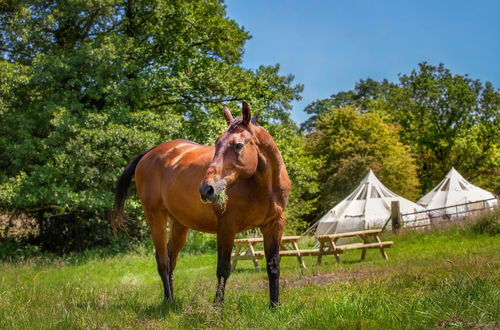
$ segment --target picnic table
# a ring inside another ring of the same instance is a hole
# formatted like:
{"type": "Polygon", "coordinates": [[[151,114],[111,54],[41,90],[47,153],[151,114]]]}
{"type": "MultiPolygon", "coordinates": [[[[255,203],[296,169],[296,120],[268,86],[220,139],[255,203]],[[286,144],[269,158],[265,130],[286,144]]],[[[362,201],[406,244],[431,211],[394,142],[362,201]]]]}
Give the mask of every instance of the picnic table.
{"type": "MultiPolygon", "coordinates": [[[[374,248],[379,248],[384,259],[389,259],[384,249],[393,245],[393,241],[381,241],[380,236],[382,229],[373,229],[353,232],[336,234],[315,236],[319,243],[319,248],[311,249],[299,249],[298,242],[301,236],[286,236],[282,237],[280,245],[280,256],[295,256],[302,268],[306,268],[305,264],[302,258],[304,256],[318,256],[317,265],[321,264],[323,255],[334,255],[337,261],[340,262],[340,254],[347,250],[358,249],[362,249],[361,260],[365,259],[367,249],[374,248]],[[341,245],[337,244],[338,240],[342,238],[349,238],[351,237],[358,237],[362,239],[363,243],[354,243],[341,245]]],[[[251,260],[254,264],[256,270],[260,271],[260,266],[258,260],[264,258],[264,251],[256,249],[256,245],[264,242],[262,237],[235,239],[234,244],[236,251],[231,255],[232,265],[234,271],[239,260],[251,260]]]]}
{"type": "Polygon", "coordinates": [[[392,246],[393,242],[391,241],[381,241],[380,236],[382,229],[370,229],[372,230],[367,230],[351,232],[315,236],[319,243],[318,264],[321,264],[322,256],[326,254],[334,254],[337,262],[340,262],[340,258],[337,252],[354,249],[361,249],[361,262],[365,259],[367,249],[374,248],[379,248],[383,258],[387,260],[388,257],[384,249],[392,246]],[[358,237],[362,239],[363,243],[355,243],[339,245],[337,243],[340,238],[350,238],[352,237],[358,237]]]}
{"type": "MultiPolygon", "coordinates": [[[[232,254],[232,269],[235,270],[238,260],[252,260],[256,270],[260,271],[260,267],[258,260],[264,258],[264,251],[256,250],[256,245],[259,243],[263,243],[263,238],[258,237],[254,238],[235,239],[234,244],[236,250],[234,254],[232,254]]],[[[300,250],[298,246],[298,241],[302,236],[283,236],[280,245],[280,256],[296,256],[299,263],[302,268],[306,268],[302,256],[307,254],[307,250],[300,250]]]]}

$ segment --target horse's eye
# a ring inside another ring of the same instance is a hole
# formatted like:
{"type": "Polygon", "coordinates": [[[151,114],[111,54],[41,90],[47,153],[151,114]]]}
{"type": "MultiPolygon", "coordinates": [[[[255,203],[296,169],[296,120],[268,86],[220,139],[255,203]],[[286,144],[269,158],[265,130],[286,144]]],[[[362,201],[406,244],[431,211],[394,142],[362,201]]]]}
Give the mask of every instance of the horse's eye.
{"type": "Polygon", "coordinates": [[[243,143],[237,143],[235,144],[234,145],[234,149],[235,151],[239,151],[242,150],[242,149],[244,145],[243,143]]]}

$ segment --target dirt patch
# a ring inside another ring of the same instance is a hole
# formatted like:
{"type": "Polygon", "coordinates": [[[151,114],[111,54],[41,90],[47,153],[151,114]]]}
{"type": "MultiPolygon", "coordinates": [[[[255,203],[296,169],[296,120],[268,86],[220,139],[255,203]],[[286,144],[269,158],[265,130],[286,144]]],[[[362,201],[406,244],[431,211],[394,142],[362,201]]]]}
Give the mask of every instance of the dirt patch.
{"type": "Polygon", "coordinates": [[[345,272],[323,273],[313,274],[302,277],[290,278],[286,278],[282,280],[283,286],[286,287],[291,288],[309,285],[315,285],[342,284],[355,282],[361,280],[368,279],[385,278],[386,273],[382,272],[368,271],[358,271],[356,272],[345,272]]]}
{"type": "MultiPolygon", "coordinates": [[[[318,285],[320,286],[332,284],[345,284],[367,279],[382,281],[386,279],[389,273],[387,272],[365,271],[358,271],[354,272],[340,272],[324,273],[310,274],[302,276],[284,277],[283,275],[280,279],[281,288],[294,288],[312,285],[318,285]]],[[[268,278],[252,283],[235,283],[233,289],[236,290],[267,290],[268,286],[268,278]]]]}
{"type": "Polygon", "coordinates": [[[436,323],[436,328],[453,329],[499,329],[500,325],[493,323],[482,323],[472,322],[459,317],[452,317],[441,320],[436,323]]]}

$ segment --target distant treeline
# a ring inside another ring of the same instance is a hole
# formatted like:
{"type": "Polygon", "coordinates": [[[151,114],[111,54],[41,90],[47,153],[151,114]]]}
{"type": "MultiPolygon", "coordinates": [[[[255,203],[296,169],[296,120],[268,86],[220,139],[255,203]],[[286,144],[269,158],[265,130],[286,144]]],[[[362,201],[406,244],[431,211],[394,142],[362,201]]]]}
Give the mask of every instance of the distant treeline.
{"type": "MultiPolygon", "coordinates": [[[[499,193],[499,92],[489,83],[483,84],[466,76],[454,75],[442,65],[435,67],[425,63],[396,83],[361,80],[352,91],[342,92],[309,105],[305,111],[313,116],[300,128],[290,119],[291,102],[299,98],[304,86],[293,83],[294,77],[280,74],[278,65],[249,70],[241,66],[243,48],[250,35],[234,21],[228,18],[220,1],[205,2],[105,0],[97,2],[18,1],[2,5],[0,14],[0,210],[2,214],[27,216],[36,220],[39,229],[27,241],[55,251],[79,250],[96,245],[108,245],[113,241],[108,220],[116,180],[128,161],[138,154],[162,142],[175,138],[185,138],[210,145],[226,127],[220,111],[224,102],[235,108],[241,100],[249,101],[261,124],[275,137],[293,182],[293,190],[288,209],[288,232],[298,232],[325,209],[347,195],[370,166],[387,186],[406,197],[415,198],[435,184],[453,165],[475,184],[499,193]]],[[[139,203],[134,197],[127,206],[129,217],[128,239],[142,239],[148,235],[139,203]]]]}

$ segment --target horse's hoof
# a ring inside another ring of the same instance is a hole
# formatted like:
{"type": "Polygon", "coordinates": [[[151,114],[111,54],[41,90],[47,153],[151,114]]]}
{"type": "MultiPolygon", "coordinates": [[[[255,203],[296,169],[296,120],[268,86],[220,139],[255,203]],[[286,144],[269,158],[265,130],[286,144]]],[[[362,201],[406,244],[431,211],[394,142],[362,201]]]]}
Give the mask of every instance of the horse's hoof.
{"type": "Polygon", "coordinates": [[[166,296],[164,299],[164,303],[167,304],[174,303],[174,301],[173,297],[166,298],[166,296]]]}
{"type": "Polygon", "coordinates": [[[269,308],[274,310],[275,309],[279,308],[281,306],[280,302],[270,302],[269,307],[269,308]]]}

